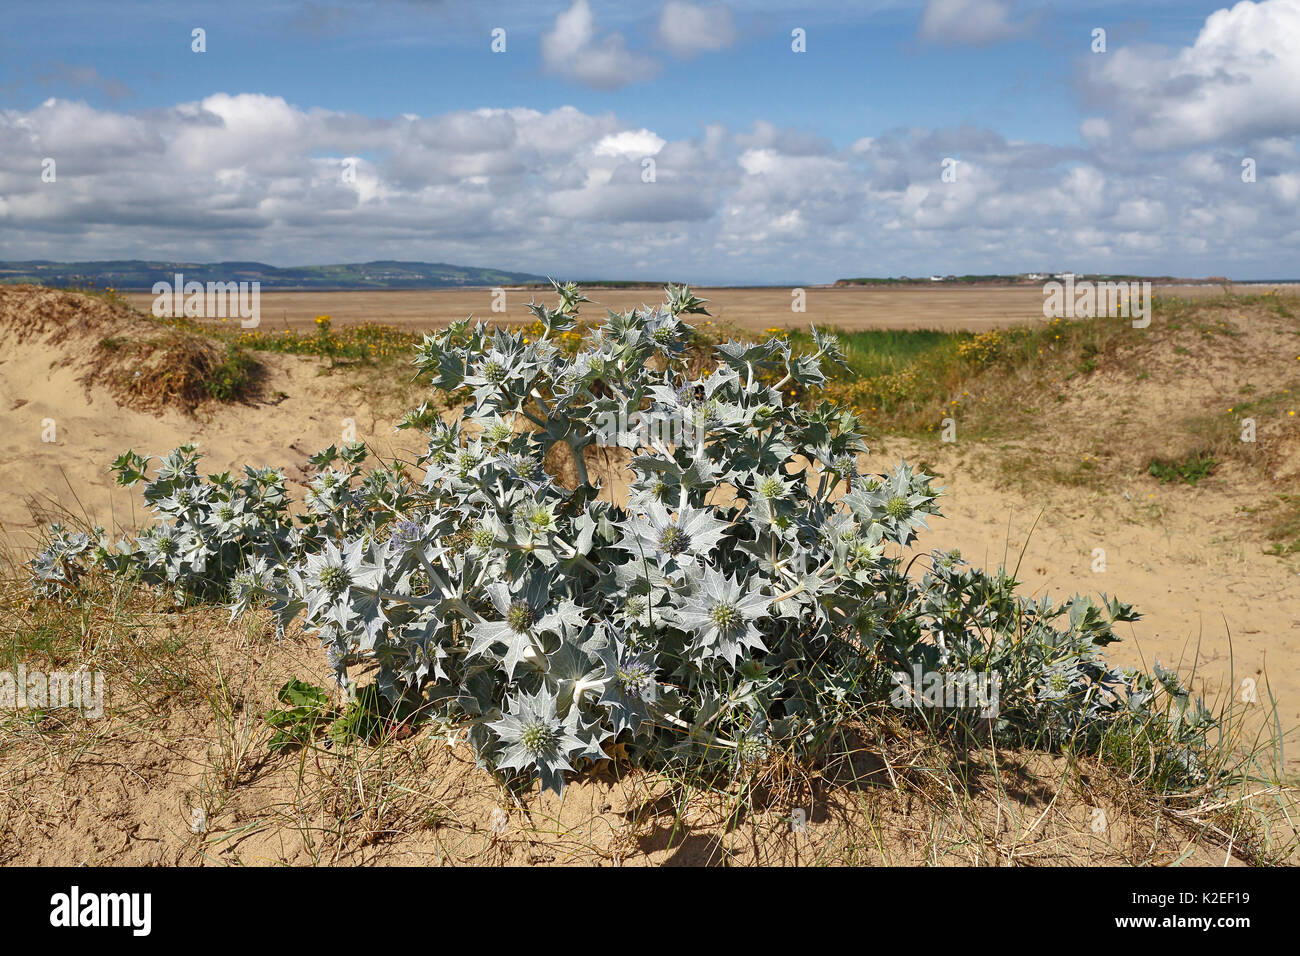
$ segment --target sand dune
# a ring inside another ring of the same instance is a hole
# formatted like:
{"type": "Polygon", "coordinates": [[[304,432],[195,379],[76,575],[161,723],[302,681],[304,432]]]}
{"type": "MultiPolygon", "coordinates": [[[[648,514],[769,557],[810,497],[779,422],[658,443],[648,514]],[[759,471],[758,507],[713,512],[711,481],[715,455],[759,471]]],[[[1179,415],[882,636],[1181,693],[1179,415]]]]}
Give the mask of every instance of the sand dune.
{"type": "Polygon", "coordinates": [[[92,359],[96,344],[106,336],[129,337],[147,334],[154,329],[148,321],[114,309],[98,300],[51,291],[0,287],[0,403],[7,426],[0,434],[0,530],[6,544],[29,546],[43,516],[66,509],[104,527],[135,526],[142,518],[138,490],[115,487],[107,467],[126,448],[158,456],[185,442],[199,442],[206,469],[214,473],[244,466],[287,465],[291,480],[301,479],[306,457],[341,438],[345,420],[353,422],[357,437],[386,454],[394,452],[392,422],[379,420],[370,402],[357,393],[341,391],[338,380],[319,376],[317,366],[290,356],[260,355],[267,376],[260,398],[246,403],[206,406],[193,416],[175,408],[145,411],[122,406],[97,375],[92,359]]]}

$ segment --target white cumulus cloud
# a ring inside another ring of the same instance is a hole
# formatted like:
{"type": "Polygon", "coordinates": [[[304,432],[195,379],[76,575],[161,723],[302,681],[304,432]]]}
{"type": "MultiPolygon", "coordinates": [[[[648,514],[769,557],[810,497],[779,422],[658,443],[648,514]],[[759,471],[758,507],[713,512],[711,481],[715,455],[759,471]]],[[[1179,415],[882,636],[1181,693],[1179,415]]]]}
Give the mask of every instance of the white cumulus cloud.
{"type": "Polygon", "coordinates": [[[548,70],[598,89],[613,89],[650,78],[658,69],[653,59],[628,49],[624,37],[616,32],[598,35],[594,16],[587,0],[575,0],[572,6],[558,14],[551,29],[543,34],[541,40],[542,61],[548,70]]]}
{"type": "Polygon", "coordinates": [[[1089,58],[1083,86],[1092,103],[1115,113],[1110,128],[1141,149],[1169,149],[1255,137],[1300,135],[1300,0],[1245,1],[1210,14],[1192,46],[1172,52],[1157,48],[1123,48],[1089,58]]]}

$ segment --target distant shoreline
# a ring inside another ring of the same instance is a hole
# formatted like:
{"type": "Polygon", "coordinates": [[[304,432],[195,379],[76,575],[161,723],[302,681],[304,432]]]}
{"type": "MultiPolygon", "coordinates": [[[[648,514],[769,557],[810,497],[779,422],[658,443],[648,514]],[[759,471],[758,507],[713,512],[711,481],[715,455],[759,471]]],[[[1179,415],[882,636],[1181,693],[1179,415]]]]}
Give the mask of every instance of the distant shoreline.
{"type": "MultiPolygon", "coordinates": [[[[832,283],[730,284],[706,284],[684,283],[695,289],[754,291],[797,288],[827,290],[883,291],[1036,288],[1055,279],[1049,278],[1036,281],[937,281],[923,280],[868,282],[841,280],[832,283]]],[[[509,291],[540,292],[550,290],[549,284],[534,283],[522,284],[481,284],[377,287],[371,286],[299,286],[261,285],[262,293],[309,294],[403,294],[422,292],[487,291],[499,288],[509,291]]],[[[1122,278],[1076,276],[1075,281],[1151,282],[1155,288],[1185,287],[1208,288],[1223,286],[1225,282],[1191,279],[1126,277],[1122,278]]],[[[153,286],[91,283],[87,285],[35,283],[0,279],[0,285],[33,285],[51,288],[110,288],[121,293],[150,294],[153,286]]],[[[660,293],[666,283],[579,283],[579,287],[585,291],[650,291],[660,293]]],[[[1226,284],[1232,286],[1300,286],[1300,279],[1232,280],[1226,284]]]]}
{"type": "MultiPolygon", "coordinates": [[[[877,289],[949,289],[1032,288],[1054,280],[1049,278],[1040,281],[936,282],[918,280],[868,283],[839,280],[833,283],[721,284],[673,283],[678,285],[685,284],[694,289],[738,290],[754,290],[803,288],[820,290],[851,289],[862,291],[877,289]]],[[[549,284],[527,284],[398,286],[382,287],[263,286],[263,292],[290,293],[333,293],[398,294],[417,292],[487,291],[498,288],[510,291],[542,291],[551,289],[549,284]]],[[[1129,277],[1112,279],[1103,277],[1076,276],[1076,281],[1151,282],[1154,287],[1218,287],[1226,283],[1206,280],[1129,277]]],[[[585,291],[662,291],[666,283],[652,283],[589,284],[578,281],[578,286],[585,291]]],[[[1232,280],[1225,284],[1233,286],[1300,286],[1300,279],[1274,280],[1232,280]]],[[[151,287],[121,285],[112,287],[117,291],[138,294],[151,292],[151,287]]],[[[17,284],[0,281],[0,285],[17,284]]]]}
{"type": "MultiPolygon", "coordinates": [[[[131,259],[58,262],[49,260],[0,260],[0,285],[29,284],[52,288],[101,289],[137,294],[150,292],[162,282],[172,287],[177,281],[207,283],[256,282],[262,293],[383,293],[502,289],[550,291],[550,278],[535,273],[441,263],[390,260],[310,266],[279,267],[253,261],[188,262],[131,259]]],[[[1048,273],[1026,272],[954,275],[847,277],[825,282],[789,281],[752,283],[685,283],[697,288],[736,290],[853,288],[872,289],[1032,288],[1072,276],[1077,281],[1108,282],[1149,282],[1156,286],[1297,285],[1300,279],[1230,280],[1221,276],[1189,277],[1091,273],[1048,273]]],[[[633,280],[598,276],[583,277],[561,276],[585,289],[609,292],[655,290],[656,294],[670,281],[682,285],[681,279],[633,280]]]]}

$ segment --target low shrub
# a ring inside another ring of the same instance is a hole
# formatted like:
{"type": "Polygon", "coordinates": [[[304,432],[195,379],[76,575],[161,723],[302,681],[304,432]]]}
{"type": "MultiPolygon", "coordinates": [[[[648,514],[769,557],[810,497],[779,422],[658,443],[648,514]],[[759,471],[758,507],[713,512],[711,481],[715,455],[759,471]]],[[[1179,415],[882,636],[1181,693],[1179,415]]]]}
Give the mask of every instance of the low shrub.
{"type": "MultiPolygon", "coordinates": [[[[689,315],[706,314],[703,300],[671,285],[663,307],[610,315],[575,349],[570,347],[581,292],[558,283],[559,307],[532,306],[541,332],[459,323],[422,339],[414,362],[420,375],[463,401],[464,415],[448,425],[416,411],[400,425],[429,432],[418,485],[396,464],[365,469],[365,447],[328,448],[309,460],[315,472],[301,515],[290,513],[281,471],[246,468],[244,477],[200,476],[194,445],[175,450],[149,475],[151,461],[130,451],[113,464],[121,483],[141,483],[157,524],[112,546],[100,530],[83,536],[52,528],[49,546],[30,563],[34,587],[75,600],[79,579],[92,562],[190,598],[230,601],[234,614],[267,603],[283,628],[296,621],[318,636],[343,686],[408,713],[417,708],[504,777],[561,790],[567,773],[617,752],[644,766],[751,767],[779,749],[815,758],[839,726],[873,709],[896,707],[947,733],[1049,748],[1115,749],[1116,728],[1137,727],[1180,786],[1204,779],[1201,757],[1215,722],[1169,670],[1149,675],[1111,667],[1101,651],[1137,613],[1119,600],[1077,596],[1059,605],[1022,596],[1013,575],[970,568],[955,552],[932,551],[918,577],[904,553],[938,510],[931,476],[904,464],[885,474],[862,471],[866,451],[856,415],[827,402],[789,403],[784,396],[825,385],[824,365],[844,362],[837,338],[812,330],[814,351],[802,355],[781,335],[760,343],[720,342],[711,368],[693,373],[689,315]],[[622,447],[630,456],[626,499],[590,479],[585,451],[599,445],[622,447]],[[576,481],[564,484],[546,467],[558,454],[569,458],[576,481]],[[972,686],[993,691],[975,701],[961,695],[972,686]]],[[[321,702],[288,696],[279,727],[297,742],[316,724],[321,702]]]]}

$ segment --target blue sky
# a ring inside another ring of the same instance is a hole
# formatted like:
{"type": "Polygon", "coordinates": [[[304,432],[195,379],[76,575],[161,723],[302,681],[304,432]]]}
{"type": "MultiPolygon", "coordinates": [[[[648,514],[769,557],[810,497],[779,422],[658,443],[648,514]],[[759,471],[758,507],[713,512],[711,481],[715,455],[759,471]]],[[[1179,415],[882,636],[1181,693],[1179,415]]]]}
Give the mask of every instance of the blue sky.
{"type": "MultiPolygon", "coordinates": [[[[923,4],[733,4],[739,36],[724,53],[672,64],[652,79],[613,90],[595,90],[546,73],[540,62],[538,38],[565,4],[417,2],[392,0],[366,3],[35,3],[11,12],[0,79],[5,105],[30,108],[51,96],[78,98],[99,106],[158,108],[220,92],[276,93],[295,104],[381,116],[521,105],[544,110],[570,104],[590,113],[610,109],[669,138],[693,135],[703,123],[722,122],[738,128],[758,119],[814,131],[840,146],[894,126],[993,125],[1010,137],[1038,136],[1061,145],[1076,140],[1080,112],[1070,89],[1071,61],[1085,57],[1091,28],[1105,24],[1113,41],[1189,43],[1216,3],[1076,4],[1026,10],[1039,27],[1004,43],[970,46],[924,42],[917,37],[923,4]],[[130,89],[116,95],[67,75],[69,65],[89,66],[130,89]],[[787,56],[790,28],[812,30],[811,56],[787,56]],[[208,31],[208,55],[196,58],[190,51],[190,30],[198,25],[208,31]],[[507,30],[507,56],[490,52],[490,30],[498,25],[507,30]]],[[[601,25],[630,34],[653,35],[656,7],[629,14],[628,4],[592,1],[591,8],[601,25]]],[[[653,40],[635,48],[655,52],[653,40]]]]}
{"type": "Polygon", "coordinates": [[[1300,109],[1300,0],[1269,0],[1222,9],[1215,3],[1034,3],[1011,0],[933,0],[911,3],[656,2],[471,3],[464,0],[228,3],[45,3],[9,9],[0,50],[0,257],[254,258],[280,264],[383,258],[436,259],[533,271],[716,281],[829,281],[844,275],[1056,269],[1273,277],[1297,273],[1300,109]],[[328,171],[352,158],[358,181],[335,184],[328,171]],[[958,160],[956,183],[939,179],[943,159],[958,160]],[[506,30],[506,53],[491,52],[491,30],[506,30]],[[795,27],[807,32],[807,53],[789,49],[795,27]],[[191,29],[206,30],[206,52],[191,51],[191,29]],[[1255,182],[1241,182],[1241,159],[1255,160],[1255,182]],[[46,158],[59,164],[55,182],[39,179],[46,158]],[[1095,28],[1106,30],[1106,53],[1090,49],[1095,28]],[[654,183],[641,179],[647,156],[657,164],[654,183]]]}

